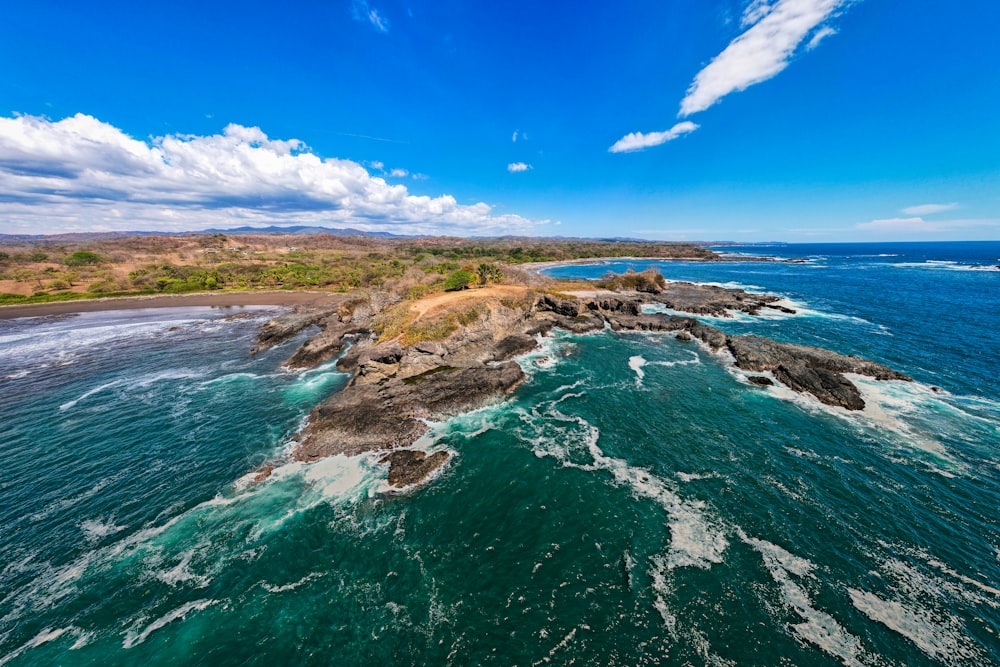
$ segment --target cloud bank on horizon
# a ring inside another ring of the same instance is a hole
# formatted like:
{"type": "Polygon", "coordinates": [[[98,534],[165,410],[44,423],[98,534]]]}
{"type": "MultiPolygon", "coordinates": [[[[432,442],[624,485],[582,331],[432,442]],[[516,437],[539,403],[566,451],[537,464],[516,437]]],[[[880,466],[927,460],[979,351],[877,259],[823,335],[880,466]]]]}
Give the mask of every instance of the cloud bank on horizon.
{"type": "MultiPolygon", "coordinates": [[[[250,225],[293,224],[350,226],[364,230],[416,234],[454,234],[527,233],[540,222],[515,215],[496,215],[488,203],[460,204],[449,194],[435,197],[412,195],[404,185],[391,185],[355,161],[318,157],[302,141],[270,139],[260,128],[229,124],[220,135],[166,135],[143,142],[94,117],[79,113],[59,121],[33,116],[0,117],[0,213],[8,232],[37,234],[87,230],[120,231],[151,229],[177,231],[250,225]]],[[[405,170],[395,168],[388,176],[406,176],[405,170]]]]}
{"type": "MultiPolygon", "coordinates": [[[[804,50],[813,50],[825,38],[836,33],[835,29],[822,24],[854,0],[752,0],[743,13],[740,26],[746,29],[696,75],[680,105],[679,118],[685,118],[709,108],[731,93],[743,91],[751,86],[771,79],[786,68],[806,38],[812,36],[804,50]]],[[[611,153],[631,152],[666,143],[694,131],[700,126],[682,121],[666,131],[646,133],[632,132],[608,148],[611,153]]]]}

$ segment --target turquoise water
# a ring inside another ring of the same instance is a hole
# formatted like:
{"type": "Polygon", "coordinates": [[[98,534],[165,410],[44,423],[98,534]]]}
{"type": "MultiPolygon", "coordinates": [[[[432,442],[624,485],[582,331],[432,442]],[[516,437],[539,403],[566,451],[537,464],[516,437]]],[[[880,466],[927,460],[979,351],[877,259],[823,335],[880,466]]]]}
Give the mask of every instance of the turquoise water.
{"type": "MultiPolygon", "coordinates": [[[[719,327],[864,354],[914,375],[916,384],[865,382],[868,411],[848,415],[795,395],[752,387],[722,358],[663,334],[557,334],[520,361],[531,376],[509,402],[441,423],[418,446],[455,454],[441,474],[420,489],[390,494],[375,456],[286,465],[261,486],[248,485],[251,470],[286,449],[310,409],[347,380],[330,365],[302,373],[280,369],[300,339],[250,358],[253,335],[272,310],[163,309],[0,322],[0,665],[488,664],[685,665],[1000,665],[1000,391],[997,387],[1000,271],[991,270],[1000,244],[969,247],[921,247],[931,258],[868,248],[768,248],[768,254],[813,255],[809,263],[661,264],[667,278],[732,283],[779,294],[800,307],[799,316],[708,320],[719,327]]],[[[615,264],[552,270],[584,277],[646,264],[615,264]]]]}

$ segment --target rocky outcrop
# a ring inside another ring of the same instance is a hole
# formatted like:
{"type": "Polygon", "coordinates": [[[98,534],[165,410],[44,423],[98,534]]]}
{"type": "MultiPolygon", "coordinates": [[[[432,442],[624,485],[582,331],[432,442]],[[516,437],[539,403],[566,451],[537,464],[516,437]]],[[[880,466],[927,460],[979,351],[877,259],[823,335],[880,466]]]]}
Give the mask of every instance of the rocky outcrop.
{"type": "Polygon", "coordinates": [[[255,354],[285,342],[307,328],[317,324],[332,313],[335,308],[327,308],[323,310],[318,310],[314,308],[297,308],[291,312],[280,316],[269,321],[262,326],[257,337],[257,344],[249,353],[255,354]]]}
{"type": "Polygon", "coordinates": [[[379,462],[389,464],[388,485],[398,488],[402,488],[416,484],[425,479],[448,460],[449,456],[446,452],[441,451],[428,455],[421,451],[404,449],[392,451],[381,458],[379,462]]]}
{"type": "Polygon", "coordinates": [[[734,336],[726,338],[726,346],[735,359],[737,367],[749,371],[771,371],[775,378],[795,391],[809,393],[825,404],[856,410],[864,409],[865,404],[857,387],[845,377],[844,372],[868,376],[881,380],[896,380],[911,381],[910,377],[897,372],[886,366],[855,356],[843,355],[821,348],[783,343],[755,336],[734,336]]]}
{"type": "MultiPolygon", "coordinates": [[[[859,390],[844,374],[856,373],[882,380],[907,380],[911,379],[876,362],[812,347],[783,343],[754,336],[732,336],[687,316],[643,313],[641,306],[652,298],[672,309],[719,314],[733,309],[752,313],[773,305],[777,297],[691,283],[671,283],[658,295],[619,294],[588,298],[573,298],[548,294],[505,305],[500,301],[478,304],[470,316],[466,310],[462,325],[442,339],[405,344],[402,337],[386,341],[373,341],[373,317],[385,307],[374,298],[346,301],[315,314],[295,312],[266,324],[261,333],[260,345],[273,345],[312,324],[322,329],[287,362],[293,366],[316,364],[343,350],[345,338],[355,336],[358,342],[338,360],[338,368],[354,374],[348,385],[313,410],[292,457],[307,462],[335,454],[355,455],[372,451],[389,451],[381,460],[390,466],[390,485],[401,487],[419,482],[445,462],[449,455],[442,451],[429,456],[407,448],[430,429],[429,424],[503,399],[525,379],[521,367],[509,359],[537,347],[536,336],[557,327],[577,332],[598,330],[675,332],[680,341],[696,339],[714,351],[731,353],[737,367],[750,372],[767,372],[790,389],[811,394],[825,404],[856,410],[865,407],[859,390]]],[[[773,385],[771,378],[753,374],[748,381],[761,386],[773,385]]]]}
{"type": "Polygon", "coordinates": [[[670,309],[695,314],[728,317],[733,310],[757,316],[762,309],[768,308],[793,315],[795,310],[779,305],[780,298],[773,295],[752,293],[739,289],[683,282],[668,282],[661,291],[645,298],[661,304],[670,309]]]}

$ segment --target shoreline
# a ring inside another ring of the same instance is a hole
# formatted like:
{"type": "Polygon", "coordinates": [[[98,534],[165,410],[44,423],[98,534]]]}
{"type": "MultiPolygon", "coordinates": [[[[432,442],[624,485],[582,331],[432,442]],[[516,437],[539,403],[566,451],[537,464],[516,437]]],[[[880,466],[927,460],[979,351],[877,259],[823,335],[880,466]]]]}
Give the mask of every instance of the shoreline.
{"type": "Polygon", "coordinates": [[[619,257],[598,257],[538,262],[529,262],[521,264],[513,264],[512,267],[522,269],[531,273],[538,273],[542,270],[559,266],[576,265],[597,265],[602,263],[620,261],[665,261],[670,262],[674,261],[687,262],[716,262],[720,259],[707,259],[703,257],[649,257],[621,256],[619,257]]]}
{"type": "Polygon", "coordinates": [[[576,259],[538,262],[530,262],[511,266],[535,274],[541,275],[542,270],[561,266],[580,265],[599,265],[603,263],[630,261],[683,262],[712,263],[735,263],[739,262],[756,263],[801,263],[801,260],[759,256],[750,256],[728,257],[717,254],[714,258],[697,257],[666,257],[644,256],[624,256],[581,258],[576,259]]]}
{"type": "Polygon", "coordinates": [[[340,293],[333,292],[290,290],[275,290],[269,291],[212,293],[202,292],[183,294],[165,294],[96,298],[32,304],[13,304],[0,306],[0,320],[79,313],[150,308],[201,306],[234,307],[253,305],[286,306],[313,305],[340,293]]]}

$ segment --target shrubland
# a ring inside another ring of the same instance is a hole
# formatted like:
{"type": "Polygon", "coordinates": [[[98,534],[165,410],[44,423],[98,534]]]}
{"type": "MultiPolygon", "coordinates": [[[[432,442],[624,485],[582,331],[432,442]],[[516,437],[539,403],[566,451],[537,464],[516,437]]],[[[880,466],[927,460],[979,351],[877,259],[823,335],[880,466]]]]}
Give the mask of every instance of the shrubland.
{"type": "Polygon", "coordinates": [[[329,234],[214,234],[112,236],[108,238],[43,237],[28,239],[0,238],[0,303],[24,303],[119,295],[267,289],[312,290],[346,292],[358,289],[379,289],[410,300],[439,292],[500,284],[531,284],[535,277],[517,267],[528,262],[558,261],[602,257],[642,257],[714,259],[713,252],[688,244],[650,242],[515,238],[486,239],[337,236],[329,234]]]}

